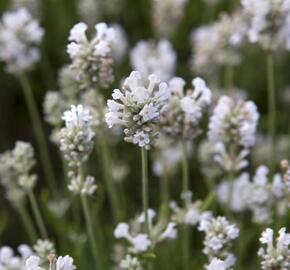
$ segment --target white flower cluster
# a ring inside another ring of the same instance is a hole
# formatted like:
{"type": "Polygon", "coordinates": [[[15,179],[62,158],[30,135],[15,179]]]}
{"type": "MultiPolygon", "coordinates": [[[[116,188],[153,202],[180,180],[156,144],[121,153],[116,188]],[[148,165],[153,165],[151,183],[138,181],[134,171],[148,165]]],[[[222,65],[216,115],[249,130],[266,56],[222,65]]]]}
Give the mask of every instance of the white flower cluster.
{"type": "Polygon", "coordinates": [[[64,157],[67,161],[69,167],[73,169],[77,169],[81,167],[88,159],[89,155],[94,147],[94,143],[93,139],[95,135],[91,127],[91,123],[92,117],[88,109],[84,108],[81,104],[76,106],[72,105],[71,110],[65,111],[62,118],[65,122],[65,127],[61,130],[60,139],[60,148],[64,155],[64,157]]]}
{"type": "Polygon", "coordinates": [[[275,50],[279,47],[283,47],[289,50],[290,48],[289,28],[290,24],[290,2],[287,0],[242,0],[243,11],[249,22],[249,28],[248,33],[249,41],[253,43],[259,43],[264,49],[269,50],[275,50]]]}
{"type": "Polygon", "coordinates": [[[272,222],[273,211],[275,210],[280,217],[287,213],[287,207],[289,204],[289,192],[280,174],[275,174],[272,181],[269,180],[269,170],[266,166],[262,165],[257,168],[257,169],[252,181],[250,181],[250,176],[247,172],[242,174],[230,183],[228,181],[224,181],[217,187],[217,197],[220,202],[226,204],[230,203],[231,210],[235,212],[241,212],[249,209],[252,213],[254,222],[262,224],[272,222]]]}
{"type": "Polygon", "coordinates": [[[74,262],[73,258],[68,255],[64,256],[65,257],[61,256],[57,257],[57,258],[53,255],[48,256],[49,264],[49,268],[42,266],[42,262],[40,257],[34,255],[29,257],[26,261],[26,270],[47,270],[51,269],[60,270],[75,270],[76,266],[73,264],[74,262]]]}
{"type": "Polygon", "coordinates": [[[162,36],[168,37],[175,33],[175,31],[179,23],[183,16],[186,4],[187,4],[188,0],[166,0],[168,1],[160,0],[152,0],[152,6],[153,18],[154,28],[159,35],[162,36]]]}
{"type": "Polygon", "coordinates": [[[208,266],[206,266],[206,270],[230,270],[227,266],[226,262],[217,258],[213,258],[208,266]]]}
{"type": "Polygon", "coordinates": [[[142,259],[142,254],[145,254],[154,248],[156,244],[168,239],[175,239],[177,235],[176,223],[170,222],[166,224],[162,221],[160,221],[156,224],[153,224],[153,221],[156,216],[156,212],[152,209],[148,209],[149,234],[142,233],[144,225],[145,219],[145,213],[140,214],[137,218],[132,221],[131,226],[127,223],[119,223],[114,231],[114,235],[116,239],[125,239],[129,242],[129,246],[126,257],[121,262],[121,268],[132,269],[124,267],[133,264],[136,269],[141,266],[139,260],[136,260],[137,258],[142,259]]]}
{"type": "Polygon", "coordinates": [[[48,255],[53,254],[56,252],[54,244],[50,241],[46,239],[38,239],[36,243],[33,247],[33,249],[37,255],[38,256],[40,257],[42,261],[44,261],[46,260],[48,255]]]}
{"type": "Polygon", "coordinates": [[[73,27],[70,32],[69,39],[70,42],[67,47],[67,51],[72,61],[71,68],[76,73],[76,80],[80,83],[80,87],[85,89],[90,88],[94,89],[99,87],[106,88],[110,86],[114,79],[112,67],[113,62],[112,55],[112,44],[114,40],[114,29],[109,27],[104,23],[99,23],[95,25],[96,35],[89,41],[86,34],[88,27],[85,23],[81,22],[73,27]]]}
{"type": "Polygon", "coordinates": [[[18,246],[17,250],[19,254],[20,255],[16,255],[13,250],[13,249],[7,246],[4,246],[0,247],[0,269],[7,270],[5,269],[21,270],[25,269],[25,262],[27,258],[33,254],[33,252],[29,246],[24,244],[18,246]]]}
{"type": "Polygon", "coordinates": [[[68,186],[68,189],[72,192],[76,194],[89,195],[93,195],[95,192],[97,188],[97,186],[95,183],[95,178],[92,176],[88,176],[83,180],[81,176],[79,174],[77,177],[73,178],[68,186]]]}
{"type": "Polygon", "coordinates": [[[192,80],[193,90],[188,90],[185,94],[184,91],[185,81],[181,78],[176,78],[169,80],[169,87],[171,94],[168,104],[168,108],[162,116],[160,121],[163,128],[163,133],[170,138],[174,140],[183,138],[189,140],[196,137],[200,132],[199,124],[202,118],[204,112],[206,108],[208,108],[211,102],[211,91],[206,85],[204,81],[200,78],[196,78],[192,80]]]}
{"type": "Polygon", "coordinates": [[[287,203],[285,200],[285,191],[283,182],[282,178],[280,174],[275,174],[273,177],[273,181],[269,182],[269,169],[263,165],[258,167],[254,176],[253,181],[250,186],[249,197],[248,199],[249,207],[253,213],[253,221],[259,223],[267,223],[271,222],[273,214],[273,210],[276,209],[279,215],[283,215],[287,210],[287,203]]]}
{"type": "Polygon", "coordinates": [[[246,102],[238,98],[234,99],[223,95],[219,100],[217,105],[214,109],[213,114],[210,119],[208,137],[211,142],[216,143],[216,153],[215,160],[227,171],[239,170],[247,165],[247,161],[243,159],[247,156],[250,147],[251,147],[255,144],[256,136],[256,130],[259,117],[255,103],[251,101],[246,102]]]}
{"type": "Polygon", "coordinates": [[[122,269],[135,270],[141,270],[143,269],[139,260],[138,259],[138,258],[131,256],[133,255],[127,254],[125,258],[121,261],[120,266],[122,269]]]}
{"type": "Polygon", "coordinates": [[[213,259],[216,258],[224,260],[227,269],[231,268],[235,263],[236,259],[234,255],[230,253],[230,249],[232,245],[232,241],[238,237],[239,233],[239,229],[234,224],[230,224],[228,220],[224,217],[219,217],[215,218],[213,217],[207,216],[201,220],[198,229],[206,234],[204,242],[203,241],[204,247],[203,252],[209,257],[209,261],[212,262],[213,259]]]}
{"type": "Polygon", "coordinates": [[[92,195],[96,191],[97,187],[95,183],[95,178],[92,176],[86,176],[84,180],[83,172],[78,171],[83,169],[82,167],[88,159],[90,154],[93,149],[94,145],[94,138],[95,134],[91,126],[92,115],[91,115],[89,110],[85,108],[81,105],[76,106],[72,105],[71,110],[65,111],[62,118],[65,122],[65,127],[61,129],[60,136],[60,148],[64,155],[64,157],[67,161],[70,168],[69,176],[71,177],[71,181],[68,187],[70,191],[76,194],[88,195],[92,195]]]}
{"type": "Polygon", "coordinates": [[[173,75],[175,71],[176,61],[176,54],[172,47],[171,43],[167,40],[163,39],[156,43],[152,41],[147,42],[143,41],[138,42],[136,46],[132,49],[130,55],[131,65],[133,69],[139,71],[144,77],[148,77],[151,74],[156,74],[160,80],[165,81],[169,80],[173,75]]]}
{"type": "Polygon", "coordinates": [[[184,224],[193,226],[197,225],[202,219],[212,216],[210,212],[203,212],[202,209],[203,204],[202,201],[198,201],[192,202],[192,194],[191,190],[186,192],[182,193],[181,198],[183,201],[183,208],[179,207],[175,201],[171,201],[170,204],[170,208],[172,212],[171,219],[172,220],[178,224],[184,224]]]}
{"type": "Polygon", "coordinates": [[[120,239],[123,238],[125,239],[129,242],[131,246],[129,250],[130,252],[135,254],[144,252],[148,251],[151,246],[151,240],[150,240],[148,235],[143,233],[138,234],[134,235],[131,235],[129,231],[130,227],[128,223],[119,223],[115,230],[114,231],[114,235],[116,239],[120,239]]]}
{"type": "Polygon", "coordinates": [[[68,66],[64,66],[60,71],[59,76],[59,83],[60,91],[49,91],[47,92],[44,100],[43,107],[45,119],[54,128],[51,135],[51,140],[55,143],[59,143],[60,130],[62,123],[61,117],[64,111],[69,110],[72,104],[81,104],[89,110],[92,116],[91,125],[94,127],[104,124],[105,125],[103,118],[106,109],[106,105],[104,101],[102,96],[98,94],[95,90],[91,89],[80,89],[74,77],[74,74],[68,66]]]}
{"type": "Polygon", "coordinates": [[[259,248],[258,255],[262,258],[261,265],[261,269],[266,270],[275,270],[273,269],[288,270],[290,267],[290,234],[286,232],[286,228],[281,228],[279,231],[279,235],[276,239],[276,244],[273,243],[273,237],[274,233],[272,229],[268,228],[261,234],[260,240],[261,243],[266,245],[266,248],[259,248]]]}
{"type": "Polygon", "coordinates": [[[61,124],[61,117],[63,113],[67,108],[66,100],[64,96],[61,92],[57,91],[48,91],[46,93],[43,105],[43,108],[45,116],[45,121],[50,124],[54,126],[60,126],[61,124]]]}
{"type": "Polygon", "coordinates": [[[60,91],[48,91],[45,96],[43,104],[43,108],[44,116],[46,122],[53,126],[53,130],[52,130],[50,138],[52,142],[58,144],[60,139],[60,131],[62,124],[62,119],[61,119],[63,112],[69,109],[72,104],[76,104],[83,103],[80,97],[81,92],[76,81],[73,73],[68,66],[64,66],[59,72],[59,83],[60,91]]]}
{"type": "Polygon", "coordinates": [[[31,69],[40,58],[40,53],[37,47],[41,42],[44,34],[44,30],[40,27],[38,21],[32,18],[32,17],[26,9],[20,8],[19,10],[4,13],[4,14],[0,23],[0,60],[6,63],[6,71],[13,74],[17,74],[31,69]]]}
{"type": "Polygon", "coordinates": [[[230,181],[225,180],[220,183],[217,188],[217,197],[220,203],[226,204],[226,205],[230,203],[229,207],[230,207],[233,212],[241,212],[247,209],[248,209],[249,203],[248,199],[251,195],[250,194],[251,186],[250,179],[250,175],[247,173],[242,173],[241,175],[236,178],[230,183],[228,182],[230,181]]]}
{"type": "Polygon", "coordinates": [[[247,28],[242,15],[239,11],[231,15],[223,14],[219,20],[207,26],[203,26],[192,32],[192,36],[191,38],[193,55],[191,65],[192,70],[201,74],[206,74],[217,66],[224,65],[231,66],[239,64],[241,60],[240,53],[240,49],[243,43],[247,28]]]}
{"type": "Polygon", "coordinates": [[[32,248],[26,244],[22,244],[18,246],[17,251],[19,255],[15,254],[12,248],[7,246],[4,246],[0,247],[0,269],[3,270],[22,270],[26,270],[25,265],[26,260],[31,256],[39,256],[39,261],[43,263],[47,260],[47,256],[55,252],[54,244],[48,240],[43,240],[39,239],[36,244],[32,248]]]}
{"type": "Polygon", "coordinates": [[[133,71],[125,81],[121,90],[115,89],[112,95],[114,99],[107,102],[109,111],[105,116],[108,127],[111,128],[116,125],[125,127],[124,132],[126,141],[131,142],[147,149],[149,149],[155,142],[159,135],[157,128],[161,115],[166,109],[168,100],[170,96],[170,92],[166,83],[161,82],[156,76],[152,74],[147,78],[142,77],[141,72],[133,71]]]}
{"type": "Polygon", "coordinates": [[[216,54],[215,48],[216,50],[218,43],[218,36],[211,26],[202,26],[192,32],[191,37],[192,56],[191,63],[191,70],[199,74],[206,75],[213,73],[215,71],[216,65],[213,64],[212,59],[214,59],[214,55],[216,54]]]}
{"type": "Polygon", "coordinates": [[[17,141],[13,150],[7,151],[0,155],[0,169],[1,183],[5,189],[6,193],[6,197],[12,202],[16,203],[22,200],[27,190],[31,190],[35,185],[37,178],[36,174],[29,174],[35,163],[34,150],[30,144],[22,141],[17,141]]]}

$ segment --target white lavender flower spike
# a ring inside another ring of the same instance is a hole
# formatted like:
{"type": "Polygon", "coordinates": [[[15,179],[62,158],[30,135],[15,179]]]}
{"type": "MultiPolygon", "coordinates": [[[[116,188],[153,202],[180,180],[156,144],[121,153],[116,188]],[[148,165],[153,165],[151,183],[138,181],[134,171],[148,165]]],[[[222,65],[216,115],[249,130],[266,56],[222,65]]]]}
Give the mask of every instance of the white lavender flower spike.
{"type": "Polygon", "coordinates": [[[191,36],[192,52],[191,69],[199,74],[209,75],[213,75],[213,71],[216,71],[216,68],[223,65],[226,66],[237,66],[241,61],[241,55],[240,50],[244,42],[247,28],[244,17],[240,12],[236,12],[232,15],[222,14],[219,19],[219,20],[209,25],[203,26],[192,32],[191,36]]]}
{"type": "Polygon", "coordinates": [[[248,33],[249,41],[253,43],[258,43],[266,50],[275,50],[280,47],[285,48],[288,50],[290,49],[289,28],[290,18],[290,4],[288,0],[243,0],[241,1],[243,8],[244,15],[248,20],[249,28],[248,33]]]}
{"type": "Polygon", "coordinates": [[[138,145],[147,149],[150,149],[154,144],[159,135],[157,127],[161,115],[166,109],[168,100],[170,96],[170,92],[166,83],[160,82],[157,76],[153,74],[148,77],[143,77],[138,71],[133,71],[125,81],[121,90],[115,89],[112,95],[114,99],[107,102],[109,111],[105,116],[108,127],[111,128],[114,126],[120,126],[124,127],[125,140],[138,145]]]}
{"type": "Polygon", "coordinates": [[[4,187],[7,199],[15,203],[22,201],[26,192],[32,190],[36,183],[37,177],[35,174],[31,174],[31,170],[35,164],[34,150],[31,144],[21,141],[17,141],[13,150],[7,151],[0,155],[0,174],[1,178],[0,182],[2,185],[4,187]]]}
{"type": "Polygon", "coordinates": [[[157,75],[160,80],[165,81],[169,80],[173,75],[175,71],[176,61],[176,54],[171,44],[168,40],[162,39],[158,43],[142,41],[138,42],[132,50],[130,55],[131,65],[133,69],[138,71],[145,77],[146,77],[153,73],[157,75]]]}
{"type": "Polygon", "coordinates": [[[4,13],[4,14],[0,23],[0,60],[6,63],[6,71],[13,74],[18,74],[28,70],[31,70],[34,66],[40,59],[40,53],[37,47],[41,42],[44,34],[44,30],[40,27],[38,21],[32,18],[29,12],[24,8],[17,9],[19,10],[4,13]]]}
{"type": "Polygon", "coordinates": [[[205,216],[205,218],[201,219],[200,224],[198,228],[201,231],[205,232],[205,236],[203,253],[208,256],[210,262],[215,258],[218,258],[224,260],[226,265],[226,269],[231,268],[235,263],[235,256],[229,251],[232,245],[232,241],[238,237],[239,233],[239,229],[234,224],[230,224],[228,220],[224,217],[217,217],[217,218],[205,216]]]}
{"type": "Polygon", "coordinates": [[[239,98],[235,99],[223,95],[219,100],[217,106],[216,106],[210,119],[208,137],[211,142],[216,143],[216,153],[215,160],[227,171],[238,171],[247,166],[247,162],[244,158],[249,154],[249,148],[255,144],[256,136],[256,130],[259,117],[255,103],[251,101],[246,102],[239,98]]]}
{"type": "Polygon", "coordinates": [[[104,23],[99,23],[95,25],[96,32],[94,36],[91,40],[88,39],[86,33],[88,27],[85,23],[81,22],[73,27],[70,32],[69,39],[70,42],[67,47],[67,51],[72,61],[71,68],[75,73],[76,79],[80,84],[80,88],[91,88],[95,89],[99,87],[106,88],[110,86],[114,79],[112,67],[113,62],[112,55],[112,45],[114,41],[114,29],[109,27],[104,23]]]}
{"type": "Polygon", "coordinates": [[[95,134],[91,127],[92,117],[88,109],[84,108],[81,104],[76,106],[72,105],[71,110],[65,111],[62,118],[65,122],[65,127],[61,130],[60,139],[60,148],[64,155],[64,157],[67,161],[69,166],[72,170],[76,170],[86,162],[93,148],[94,144],[93,137],[94,139],[95,134]]]}
{"type": "Polygon", "coordinates": [[[272,229],[268,228],[262,232],[260,239],[261,244],[266,245],[266,248],[259,248],[258,254],[261,258],[261,269],[265,270],[269,270],[278,269],[285,270],[289,269],[290,265],[290,251],[289,247],[290,243],[290,234],[286,232],[286,228],[282,228],[279,230],[279,234],[276,239],[276,243],[273,243],[273,239],[274,233],[272,229]]]}
{"type": "Polygon", "coordinates": [[[199,124],[205,111],[209,106],[211,102],[211,91],[206,85],[204,81],[200,78],[196,78],[192,80],[193,90],[189,90],[185,93],[184,89],[185,83],[184,79],[178,78],[174,78],[169,81],[169,87],[171,94],[170,99],[168,103],[168,108],[162,116],[161,119],[161,124],[163,132],[166,136],[174,140],[178,140],[183,139],[189,140],[195,138],[200,132],[199,124]]]}

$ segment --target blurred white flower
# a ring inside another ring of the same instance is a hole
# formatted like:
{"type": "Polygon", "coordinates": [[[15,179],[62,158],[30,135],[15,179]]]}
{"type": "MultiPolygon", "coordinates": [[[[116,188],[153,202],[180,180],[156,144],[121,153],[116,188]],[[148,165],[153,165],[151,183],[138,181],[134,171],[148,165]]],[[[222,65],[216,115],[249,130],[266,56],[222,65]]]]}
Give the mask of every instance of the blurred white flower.
{"type": "Polygon", "coordinates": [[[238,11],[231,15],[223,14],[220,16],[219,20],[209,25],[203,26],[193,31],[191,35],[192,52],[191,69],[199,74],[206,75],[211,74],[218,67],[222,65],[229,66],[234,66],[239,64],[241,60],[240,50],[243,44],[247,29],[245,21],[240,11],[238,11]]]}
{"type": "Polygon", "coordinates": [[[140,253],[145,252],[150,248],[151,244],[151,242],[148,235],[142,233],[135,235],[134,236],[130,234],[129,229],[129,225],[126,223],[119,223],[114,231],[114,235],[116,239],[125,238],[130,244],[130,251],[134,253],[140,253]]]}
{"type": "Polygon", "coordinates": [[[121,62],[128,51],[128,43],[126,34],[124,30],[120,24],[114,23],[110,25],[114,30],[115,34],[115,38],[113,44],[112,42],[112,47],[113,57],[117,62],[121,62]]]}
{"type": "Polygon", "coordinates": [[[210,141],[218,142],[222,142],[226,144],[231,144],[245,148],[251,147],[255,144],[257,123],[259,118],[256,105],[251,101],[246,102],[240,99],[236,100],[226,96],[222,96],[219,100],[217,105],[215,108],[209,124],[209,131],[208,135],[210,141]]]}
{"type": "Polygon", "coordinates": [[[173,75],[175,71],[176,61],[176,54],[171,44],[168,40],[162,39],[158,43],[142,41],[138,42],[132,50],[130,54],[131,65],[133,69],[139,71],[144,77],[148,77],[151,74],[155,74],[162,81],[166,81],[170,79],[173,75]]]}
{"type": "Polygon", "coordinates": [[[288,51],[290,48],[289,27],[290,23],[290,2],[287,0],[242,0],[241,3],[242,3],[244,15],[248,20],[249,27],[248,32],[249,41],[253,43],[258,43],[266,50],[275,50],[281,47],[286,48],[288,51]]]}
{"type": "Polygon", "coordinates": [[[133,257],[133,256],[129,254],[127,255],[126,255],[125,259],[122,260],[120,264],[120,267],[123,269],[138,270],[142,270],[141,264],[140,263],[137,257],[133,257]]]}
{"type": "Polygon", "coordinates": [[[187,4],[188,0],[152,0],[152,8],[154,28],[158,35],[164,37],[169,37],[173,35],[175,33],[176,29],[182,18],[184,13],[186,4],[187,4]]]}
{"type": "Polygon", "coordinates": [[[227,270],[227,266],[225,262],[224,261],[217,258],[213,258],[210,263],[206,268],[206,270],[227,270]]]}
{"type": "Polygon", "coordinates": [[[241,212],[247,209],[249,204],[251,186],[250,179],[250,175],[247,173],[243,173],[238,177],[234,179],[232,183],[230,183],[227,180],[223,181],[218,185],[217,190],[217,196],[218,200],[224,204],[228,205],[229,201],[230,203],[230,207],[232,211],[237,212],[241,212]]]}
{"type": "Polygon", "coordinates": [[[33,254],[33,253],[32,249],[28,246],[24,244],[18,246],[17,250],[20,255],[16,255],[11,247],[7,246],[4,246],[0,247],[0,269],[6,270],[10,269],[21,270],[25,268],[25,262],[27,258],[33,254]]]}
{"type": "Polygon", "coordinates": [[[184,139],[190,140],[200,134],[200,129],[199,124],[202,118],[205,111],[209,106],[211,102],[211,91],[206,85],[205,81],[200,78],[196,78],[192,80],[193,89],[185,92],[184,89],[185,82],[183,79],[175,77],[169,81],[169,88],[171,95],[167,106],[167,110],[162,114],[161,119],[161,124],[164,135],[170,138],[174,141],[184,139]]]}
{"type": "Polygon", "coordinates": [[[94,36],[91,40],[88,40],[86,33],[88,27],[85,23],[81,22],[73,26],[70,31],[69,40],[70,42],[67,46],[67,51],[72,61],[71,68],[75,73],[76,79],[80,84],[80,88],[92,88],[94,89],[99,87],[106,88],[110,86],[114,79],[112,67],[113,62],[112,55],[112,47],[115,37],[113,28],[109,27],[104,23],[99,23],[95,25],[96,32],[94,36]]]}
{"type": "Polygon", "coordinates": [[[31,144],[21,141],[17,141],[15,144],[14,149],[7,151],[0,155],[0,184],[4,187],[5,191],[6,197],[10,202],[17,204],[21,202],[24,198],[24,195],[29,191],[33,189],[36,183],[37,177],[35,174],[31,174],[31,171],[36,162],[35,161],[34,150],[31,144]]]}
{"type": "Polygon", "coordinates": [[[213,114],[210,119],[208,135],[209,141],[216,144],[215,154],[214,159],[225,171],[238,171],[247,166],[247,162],[245,158],[249,153],[249,148],[255,144],[256,138],[256,132],[259,116],[256,105],[251,101],[246,102],[239,98],[231,98],[223,95],[219,100],[217,105],[214,109],[213,114]]]}
{"type": "Polygon", "coordinates": [[[0,25],[0,58],[6,65],[6,69],[8,73],[16,74],[32,69],[37,62],[39,61],[40,57],[40,53],[37,47],[41,42],[44,34],[44,30],[40,27],[38,21],[32,18],[28,11],[24,8],[17,9],[19,10],[4,13],[1,20],[0,25]]]}

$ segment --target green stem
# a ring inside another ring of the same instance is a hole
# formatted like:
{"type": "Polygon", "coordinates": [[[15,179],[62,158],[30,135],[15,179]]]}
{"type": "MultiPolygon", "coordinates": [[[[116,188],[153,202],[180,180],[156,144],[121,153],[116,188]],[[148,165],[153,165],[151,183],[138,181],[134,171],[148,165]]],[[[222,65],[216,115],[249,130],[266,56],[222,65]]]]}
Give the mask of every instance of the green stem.
{"type": "Polygon", "coordinates": [[[42,238],[44,239],[48,238],[47,230],[46,230],[41,214],[39,209],[38,206],[37,202],[34,195],[33,191],[29,190],[31,191],[28,191],[28,195],[32,209],[36,223],[40,232],[42,238]]]}
{"type": "Polygon", "coordinates": [[[189,191],[189,169],[187,155],[187,151],[186,142],[184,139],[182,142],[182,176],[182,192],[185,192],[189,191]]]}
{"type": "Polygon", "coordinates": [[[276,160],[275,159],[275,140],[276,132],[275,134],[276,118],[276,106],[275,89],[274,68],[273,52],[269,51],[267,53],[267,78],[268,100],[268,115],[269,113],[268,120],[268,134],[271,140],[270,150],[271,156],[271,166],[272,172],[273,172],[275,165],[276,160]]]}
{"type": "Polygon", "coordinates": [[[201,209],[201,212],[204,212],[205,211],[211,206],[215,199],[215,192],[213,189],[207,196],[205,199],[201,209]]]}
{"type": "Polygon", "coordinates": [[[227,213],[226,213],[229,220],[233,220],[234,218],[232,211],[233,192],[233,188],[234,174],[233,172],[229,172],[228,177],[229,190],[228,191],[228,203],[226,207],[225,208],[227,213]]]}
{"type": "Polygon", "coordinates": [[[94,230],[94,226],[92,220],[86,195],[81,195],[81,201],[84,214],[86,223],[87,231],[91,248],[93,255],[95,265],[98,270],[100,270],[104,269],[101,258],[100,253],[101,255],[100,250],[97,244],[97,243],[94,230]]]}
{"type": "Polygon", "coordinates": [[[150,232],[148,214],[149,199],[148,194],[148,157],[147,150],[143,147],[141,148],[142,164],[142,196],[143,212],[145,216],[145,229],[146,233],[150,236],[150,232]]]}
{"type": "Polygon", "coordinates": [[[25,74],[21,74],[18,78],[22,87],[24,95],[29,112],[33,127],[39,151],[43,169],[44,169],[44,175],[51,190],[54,194],[57,191],[54,173],[51,161],[49,155],[48,146],[45,138],[45,134],[43,128],[37,108],[36,104],[30,84],[25,74]]]}
{"type": "MultiPolygon", "coordinates": [[[[182,191],[183,193],[189,191],[189,169],[187,155],[187,151],[186,142],[184,139],[182,142],[182,191]]],[[[189,269],[190,253],[190,236],[189,229],[185,226],[182,236],[182,240],[183,268],[184,270],[189,269]]],[[[186,206],[186,200],[184,200],[184,206],[186,206]]]]}
{"type": "Polygon", "coordinates": [[[225,66],[225,79],[224,86],[226,90],[231,91],[233,90],[234,73],[234,69],[233,66],[228,64],[228,65],[225,66]]]}
{"type": "Polygon", "coordinates": [[[162,161],[163,165],[163,172],[160,180],[161,200],[161,213],[165,220],[168,220],[169,214],[169,195],[168,182],[169,178],[167,165],[165,161],[162,161]]]}
{"type": "Polygon", "coordinates": [[[100,131],[99,138],[99,146],[101,150],[102,159],[101,157],[101,159],[103,163],[103,175],[105,182],[106,188],[108,192],[110,203],[112,208],[113,216],[114,219],[116,223],[120,222],[122,220],[123,216],[122,206],[119,198],[116,185],[113,180],[112,174],[112,170],[111,161],[109,153],[108,144],[105,136],[102,131],[100,131]]]}
{"type": "Polygon", "coordinates": [[[21,204],[17,204],[17,205],[15,208],[17,211],[21,219],[26,231],[31,242],[33,244],[36,242],[37,238],[37,234],[34,227],[33,222],[32,222],[30,217],[25,207],[21,204]]]}

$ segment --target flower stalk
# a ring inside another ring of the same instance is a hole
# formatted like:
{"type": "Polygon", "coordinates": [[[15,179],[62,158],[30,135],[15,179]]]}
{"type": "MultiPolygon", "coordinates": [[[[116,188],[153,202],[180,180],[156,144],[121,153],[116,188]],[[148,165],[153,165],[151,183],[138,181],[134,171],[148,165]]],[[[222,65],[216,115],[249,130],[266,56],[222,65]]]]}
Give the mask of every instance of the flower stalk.
{"type": "Polygon", "coordinates": [[[149,200],[148,187],[148,155],[147,150],[143,147],[141,148],[142,166],[142,198],[143,212],[145,216],[145,229],[146,233],[150,236],[150,231],[148,215],[149,200]]]}
{"type": "Polygon", "coordinates": [[[99,142],[99,146],[101,150],[101,161],[103,165],[103,178],[104,178],[109,197],[110,202],[111,204],[113,215],[114,220],[116,223],[121,221],[123,217],[123,212],[121,206],[120,201],[116,187],[116,185],[113,180],[111,168],[111,160],[110,158],[108,144],[105,135],[102,130],[99,132],[99,136],[98,138],[99,142]]]}
{"type": "Polygon", "coordinates": [[[37,108],[36,104],[31,87],[28,79],[24,73],[18,76],[24,95],[29,112],[33,127],[39,151],[45,178],[47,181],[47,183],[53,193],[55,193],[57,189],[56,186],[55,178],[51,161],[49,155],[48,146],[45,137],[43,128],[37,108]]]}
{"type": "Polygon", "coordinates": [[[103,269],[103,266],[100,259],[100,251],[97,244],[95,235],[94,230],[94,228],[90,212],[88,202],[86,195],[81,195],[81,201],[84,214],[86,223],[87,231],[93,255],[94,262],[97,269],[103,269]]]}
{"type": "Polygon", "coordinates": [[[268,134],[270,138],[271,142],[270,148],[271,162],[272,162],[271,167],[272,171],[274,170],[275,162],[275,143],[276,129],[275,131],[276,125],[276,104],[275,89],[274,68],[274,64],[273,53],[272,51],[268,51],[266,56],[267,68],[267,78],[268,100],[268,114],[269,112],[268,121],[268,134]]]}
{"type": "MultiPolygon", "coordinates": [[[[182,190],[183,194],[184,194],[189,191],[189,169],[188,165],[187,154],[186,142],[184,139],[182,142],[182,190]]],[[[183,264],[183,269],[187,270],[188,268],[189,270],[189,260],[190,256],[189,252],[190,248],[190,244],[189,239],[190,235],[189,231],[187,227],[185,227],[182,236],[183,264]]],[[[186,208],[186,200],[184,200],[184,205],[186,208]]]]}
{"type": "Polygon", "coordinates": [[[34,194],[32,190],[29,190],[28,193],[29,200],[31,205],[32,209],[35,219],[36,223],[42,238],[45,239],[49,238],[48,237],[48,234],[40,211],[34,194]]]}
{"type": "Polygon", "coordinates": [[[17,211],[20,217],[24,227],[26,231],[31,243],[35,243],[37,239],[37,235],[34,227],[30,217],[25,207],[20,203],[15,208],[17,211]]]}

